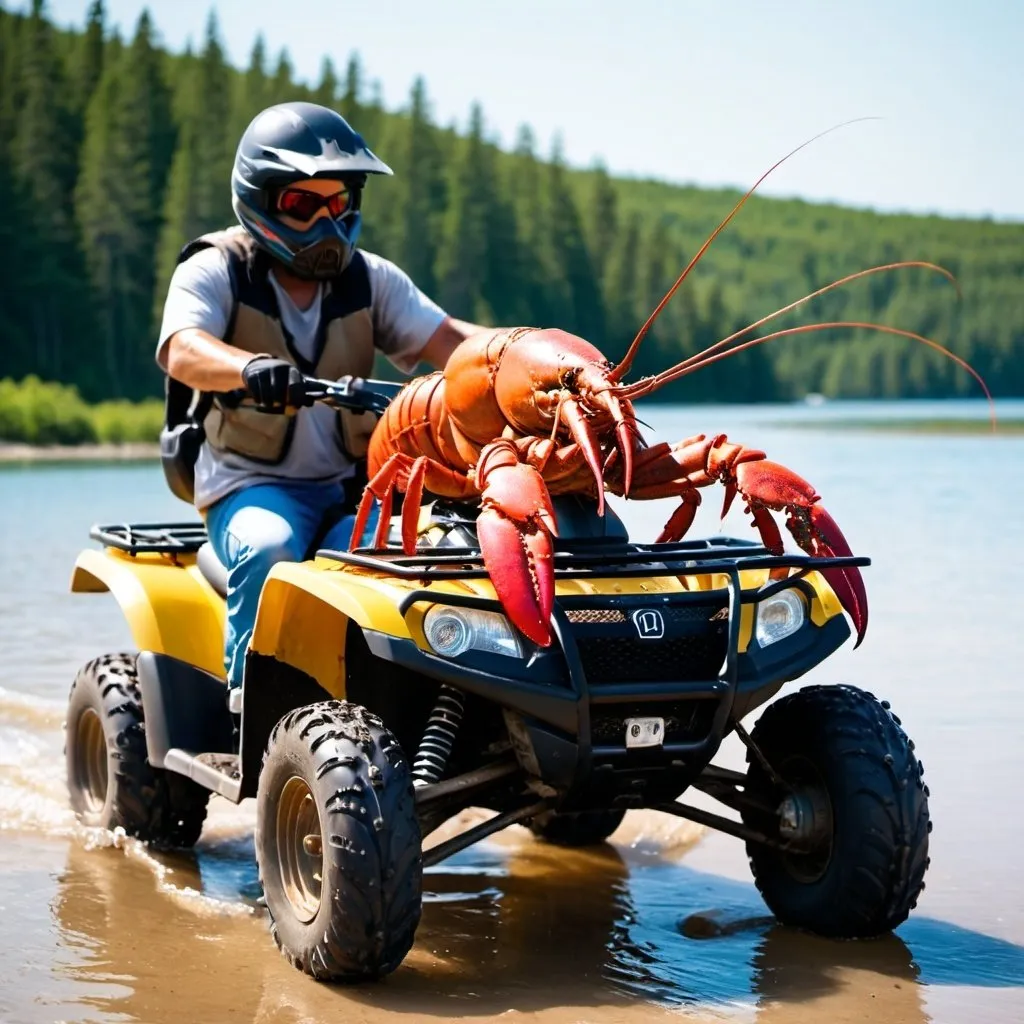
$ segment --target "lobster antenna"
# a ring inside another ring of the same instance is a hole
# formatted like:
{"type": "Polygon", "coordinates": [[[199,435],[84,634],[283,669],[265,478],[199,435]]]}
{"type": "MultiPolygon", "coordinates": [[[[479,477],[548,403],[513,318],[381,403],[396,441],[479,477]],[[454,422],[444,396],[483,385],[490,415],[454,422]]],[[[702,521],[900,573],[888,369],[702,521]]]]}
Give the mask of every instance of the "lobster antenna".
{"type": "Polygon", "coordinates": [[[876,323],[856,321],[836,321],[804,325],[778,330],[758,338],[749,340],[723,352],[708,356],[691,365],[675,367],[654,377],[623,388],[619,391],[619,397],[633,399],[637,393],[646,394],[645,385],[661,386],[752,347],[777,338],[831,329],[866,329],[899,336],[920,342],[943,354],[969,373],[980,385],[989,404],[991,426],[996,431],[997,421],[994,399],[982,376],[968,363],[940,343],[912,331],[876,323]]]}
{"type": "Polygon", "coordinates": [[[641,392],[629,391],[635,398],[647,394],[659,387],[664,375],[688,367],[725,348],[729,345],[769,322],[824,294],[864,277],[896,269],[909,268],[922,268],[931,270],[944,276],[956,289],[958,297],[962,299],[959,283],[951,272],[941,266],[925,261],[901,261],[872,267],[849,274],[812,292],[767,315],[656,375],[634,383],[627,388],[634,389],[646,384],[649,388],[641,392]]]}
{"type": "Polygon", "coordinates": [[[638,332],[620,363],[610,371],[608,378],[612,383],[618,383],[628,371],[643,339],[650,328],[680,286],[710,246],[766,178],[791,157],[814,142],[831,133],[848,126],[860,122],[880,119],[874,115],[849,120],[835,125],[811,137],[793,149],[767,169],[738,201],[703,244],[655,308],[638,332]]]}

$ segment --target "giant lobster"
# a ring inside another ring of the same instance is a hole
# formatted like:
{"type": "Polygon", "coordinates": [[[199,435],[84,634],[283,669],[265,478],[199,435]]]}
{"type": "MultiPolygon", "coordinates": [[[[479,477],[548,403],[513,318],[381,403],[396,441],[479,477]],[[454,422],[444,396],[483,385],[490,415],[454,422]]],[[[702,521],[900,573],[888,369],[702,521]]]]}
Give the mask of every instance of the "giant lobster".
{"type": "MultiPolygon", "coordinates": [[[[518,629],[540,646],[550,644],[554,585],[553,550],[558,528],[551,495],[570,493],[592,494],[603,514],[605,492],[637,500],[676,496],[681,502],[663,529],[658,542],[678,541],[688,531],[701,500],[699,489],[718,482],[725,487],[723,516],[739,493],[767,549],[782,553],[782,534],[771,512],[786,512],[786,526],[803,551],[819,556],[850,555],[849,544],[810,483],[759,451],[728,440],[725,435],[698,435],[674,445],[645,443],[631,403],[667,383],[746,348],[779,337],[833,328],[868,328],[920,341],[946,354],[987,387],[975,370],[935,341],[899,328],[851,320],[797,326],[742,341],[764,324],[829,291],[861,277],[905,267],[922,267],[954,280],[947,270],[925,261],[906,261],[868,268],[835,281],[774,312],[656,376],[627,384],[622,383],[646,331],[713,241],[772,170],[814,139],[794,149],[760,177],[703,244],[640,330],[622,361],[614,366],[588,341],[560,330],[525,328],[487,330],[462,342],[443,370],[410,381],[390,404],[371,436],[368,454],[369,481],[356,517],[352,540],[363,537],[375,499],[382,505],[373,547],[385,545],[396,488],[406,494],[400,523],[403,547],[409,555],[415,551],[419,510],[424,490],[442,498],[482,500],[476,527],[484,563],[502,606],[518,629]]],[[[855,626],[859,645],[868,624],[868,604],[861,574],[857,568],[830,568],[823,572],[855,626]]]]}

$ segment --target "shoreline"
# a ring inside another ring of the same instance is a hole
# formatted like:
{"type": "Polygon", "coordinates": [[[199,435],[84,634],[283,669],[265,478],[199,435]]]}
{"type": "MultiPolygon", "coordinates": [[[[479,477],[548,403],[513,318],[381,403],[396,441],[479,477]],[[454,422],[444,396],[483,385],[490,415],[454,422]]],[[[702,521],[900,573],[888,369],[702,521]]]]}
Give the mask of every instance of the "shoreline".
{"type": "MultiPolygon", "coordinates": [[[[839,418],[773,420],[765,424],[779,429],[803,429],[847,432],[862,431],[954,436],[987,434],[1017,436],[1024,434],[1024,419],[1013,417],[999,421],[995,432],[987,420],[932,417],[918,419],[913,417],[886,419],[845,417],[839,418]]],[[[160,458],[160,448],[157,442],[91,443],[76,445],[38,445],[0,440],[0,466],[37,463],[124,462],[155,461],[160,458]]]]}
{"type": "Polygon", "coordinates": [[[987,434],[993,436],[1018,436],[1024,432],[1024,420],[1013,418],[998,421],[995,430],[988,420],[962,418],[916,418],[910,417],[893,419],[850,418],[777,420],[767,421],[765,425],[783,429],[801,429],[842,432],[856,432],[860,431],[947,436],[974,436],[987,434]]]}
{"type": "Polygon", "coordinates": [[[159,460],[160,451],[159,444],[151,442],[133,442],[121,444],[105,443],[74,445],[34,445],[22,443],[0,441],[0,464],[54,463],[67,462],[103,461],[114,462],[152,461],[159,460]]]}

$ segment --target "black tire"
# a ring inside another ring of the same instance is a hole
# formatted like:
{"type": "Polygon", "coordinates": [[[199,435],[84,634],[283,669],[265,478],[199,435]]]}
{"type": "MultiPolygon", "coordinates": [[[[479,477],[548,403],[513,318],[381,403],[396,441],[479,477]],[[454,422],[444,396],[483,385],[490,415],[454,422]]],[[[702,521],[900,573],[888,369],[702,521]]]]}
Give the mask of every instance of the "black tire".
{"type": "MultiPolygon", "coordinates": [[[[756,884],[769,908],[781,922],[836,938],[872,937],[891,931],[908,917],[924,887],[931,827],[923,769],[897,717],[871,694],[850,686],[810,686],[769,706],[753,730],[752,740],[781,779],[817,793],[826,827],[816,848],[798,854],[748,842],[747,851],[756,884]]],[[[759,760],[748,750],[748,791],[782,799],[759,760]]],[[[766,832],[770,828],[763,815],[744,814],[745,822],[766,832]]]]}
{"type": "Polygon", "coordinates": [[[604,810],[602,811],[574,812],[549,815],[531,822],[530,828],[537,837],[553,844],[574,847],[581,847],[600,844],[615,832],[624,818],[625,810],[604,810]]]}
{"type": "Polygon", "coordinates": [[[291,711],[275,726],[268,743],[257,793],[256,855],[274,939],[284,955],[298,968],[323,981],[359,981],[380,977],[396,969],[411,948],[422,909],[422,851],[409,764],[400,746],[379,718],[354,703],[326,701],[291,711]]]}
{"type": "Polygon", "coordinates": [[[71,688],[65,730],[65,754],[70,803],[78,818],[84,825],[112,830],[119,827],[129,834],[162,847],[191,847],[199,838],[206,815],[209,792],[185,777],[153,767],[148,761],[142,701],[137,678],[135,655],[120,652],[96,658],[81,668],[71,688]]]}

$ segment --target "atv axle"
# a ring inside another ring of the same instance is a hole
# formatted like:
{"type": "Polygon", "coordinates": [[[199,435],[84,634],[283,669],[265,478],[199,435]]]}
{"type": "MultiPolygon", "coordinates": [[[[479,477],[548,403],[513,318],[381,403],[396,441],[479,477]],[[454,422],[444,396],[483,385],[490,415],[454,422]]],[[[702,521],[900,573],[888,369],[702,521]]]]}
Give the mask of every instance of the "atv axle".
{"type": "Polygon", "coordinates": [[[673,802],[656,805],[652,809],[684,818],[747,841],[779,849],[790,849],[792,844],[768,836],[757,830],[722,816],[689,805],[673,802]]]}
{"type": "Polygon", "coordinates": [[[537,816],[550,808],[551,802],[545,799],[535,803],[523,806],[493,817],[428,850],[423,853],[423,867],[430,867],[483,839],[509,826],[537,816]]]}

